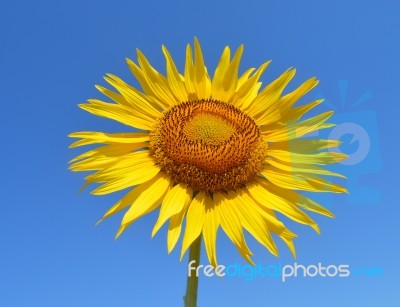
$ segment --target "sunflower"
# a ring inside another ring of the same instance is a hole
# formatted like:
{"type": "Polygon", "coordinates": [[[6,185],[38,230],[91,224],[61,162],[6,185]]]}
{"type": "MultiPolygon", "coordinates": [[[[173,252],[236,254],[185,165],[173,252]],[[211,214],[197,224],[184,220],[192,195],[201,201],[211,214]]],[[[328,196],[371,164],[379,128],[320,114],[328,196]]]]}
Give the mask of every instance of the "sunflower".
{"type": "Polygon", "coordinates": [[[295,69],[288,69],[272,82],[261,89],[260,77],[271,62],[266,62],[257,69],[251,68],[239,76],[239,64],[244,49],[241,45],[232,57],[229,47],[225,47],[212,78],[208,74],[199,42],[194,39],[194,53],[191,46],[187,45],[184,73],[179,72],[168,50],[162,47],[166,62],[166,77],[154,69],[144,55],[138,50],[138,64],[128,59],[129,68],[140,84],[142,92],[114,75],[107,74],[105,79],[116,91],[97,85],[99,91],[113,102],[91,99],[79,107],[95,115],[115,120],[129,127],[125,133],[108,133],[88,131],[71,133],[70,137],[79,139],[69,147],[95,144],[99,146],[74,158],[70,167],[72,171],[93,171],[85,178],[86,186],[93,183],[98,184],[91,194],[102,195],[128,189],[127,193],[105,213],[101,221],[126,208],[117,237],[135,221],[147,213],[159,209],[159,214],[152,233],[153,237],[168,220],[167,247],[169,253],[175,248],[184,225],[181,258],[196,239],[203,238],[209,262],[217,266],[216,246],[217,232],[220,226],[244,258],[250,263],[252,254],[245,240],[245,230],[274,255],[279,254],[272,235],[282,238],[295,258],[293,239],[297,236],[279,220],[277,212],[299,223],[309,225],[319,234],[318,224],[302,209],[333,217],[332,212],[297,191],[344,193],[347,189],[328,180],[326,176],[344,177],[321,167],[346,159],[344,154],[324,150],[339,145],[336,140],[302,138],[309,133],[334,126],[326,122],[334,112],[326,112],[304,120],[305,114],[323,101],[317,100],[297,106],[296,102],[318,84],[317,78],[310,78],[289,93],[282,93],[295,74],[295,69]]]}

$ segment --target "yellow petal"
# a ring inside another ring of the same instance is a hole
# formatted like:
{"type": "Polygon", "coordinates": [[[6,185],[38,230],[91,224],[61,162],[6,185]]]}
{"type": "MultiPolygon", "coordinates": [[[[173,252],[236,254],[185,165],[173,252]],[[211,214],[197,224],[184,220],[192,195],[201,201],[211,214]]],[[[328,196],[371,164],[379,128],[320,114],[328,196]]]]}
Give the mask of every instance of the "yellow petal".
{"type": "Polygon", "coordinates": [[[272,149],[267,151],[269,156],[285,162],[293,163],[312,164],[325,165],[334,163],[342,161],[346,159],[347,155],[341,153],[331,152],[321,152],[313,154],[305,154],[293,152],[285,150],[276,150],[272,149]]]}
{"type": "Polygon", "coordinates": [[[145,147],[149,145],[146,143],[121,144],[117,143],[112,143],[107,145],[101,146],[83,153],[72,159],[69,163],[72,163],[84,159],[92,158],[105,159],[119,159],[120,156],[123,156],[136,150],[145,147]]]}
{"type": "Polygon", "coordinates": [[[216,209],[219,213],[221,227],[228,237],[234,244],[244,259],[245,258],[250,264],[254,264],[250,257],[252,254],[248,247],[243,234],[242,227],[240,219],[230,205],[230,200],[226,199],[224,195],[220,193],[214,193],[214,199],[217,204],[216,209]]]}
{"type": "MultiPolygon", "coordinates": [[[[334,176],[342,178],[346,178],[346,177],[338,173],[332,172],[326,169],[323,169],[310,164],[288,163],[281,162],[270,158],[266,160],[266,163],[270,165],[286,172],[295,173],[309,173],[322,175],[329,176],[334,176]]],[[[265,168],[267,169],[270,167],[268,166],[265,168]]]]}
{"type": "Polygon", "coordinates": [[[168,228],[167,243],[168,253],[171,253],[175,246],[180,236],[182,225],[183,220],[188,208],[190,204],[191,203],[188,203],[183,210],[179,213],[171,217],[170,222],[168,228]]]}
{"type": "Polygon", "coordinates": [[[150,118],[138,113],[134,114],[125,107],[121,105],[111,104],[96,100],[88,100],[90,104],[79,104],[79,107],[95,115],[111,119],[118,121],[123,124],[136,128],[143,130],[151,130],[154,124],[154,119],[150,118]]]}
{"type": "MultiPolygon", "coordinates": [[[[165,100],[164,101],[162,97],[160,97],[160,93],[159,86],[161,85],[155,86],[152,82],[152,80],[150,80],[144,71],[130,59],[126,59],[128,65],[132,73],[136,78],[139,82],[144,92],[148,97],[149,98],[153,98],[156,100],[157,104],[161,106],[163,110],[164,109],[167,109],[170,105],[171,101],[165,100]]],[[[162,93],[161,96],[163,96],[162,93]]]]}
{"type": "Polygon", "coordinates": [[[212,95],[214,99],[218,100],[223,101],[225,90],[224,92],[223,85],[223,81],[226,71],[229,66],[230,60],[230,49],[227,45],[224,49],[217,66],[212,80],[212,95]]]}
{"type": "Polygon", "coordinates": [[[252,184],[247,184],[247,190],[249,194],[259,205],[264,206],[270,209],[281,213],[295,221],[300,223],[309,225],[314,228],[317,232],[319,231],[317,225],[310,217],[284,198],[280,197],[269,191],[269,186],[267,182],[263,184],[262,180],[257,179],[257,182],[252,184]]]}
{"type": "Polygon", "coordinates": [[[299,122],[295,122],[287,124],[283,128],[271,131],[268,127],[262,128],[261,129],[265,136],[268,142],[277,142],[294,139],[295,138],[299,138],[307,134],[320,128],[323,123],[333,115],[333,111],[329,111],[318,115],[309,119],[299,122]]]}
{"type": "Polygon", "coordinates": [[[283,197],[292,203],[295,204],[301,208],[326,216],[333,218],[334,214],[330,211],[314,201],[306,197],[305,196],[290,190],[284,189],[274,185],[269,185],[269,190],[270,190],[275,194],[281,197],[283,197]]]}
{"type": "MultiPolygon", "coordinates": [[[[89,171],[102,170],[110,167],[118,162],[125,157],[130,154],[134,151],[149,145],[145,143],[137,143],[135,144],[130,144],[116,145],[119,147],[117,149],[113,149],[113,151],[107,153],[107,151],[101,151],[100,149],[96,149],[85,153],[75,158],[76,162],[70,165],[69,169],[73,171],[89,171]],[[102,153],[106,152],[106,154],[102,153]]],[[[111,145],[105,146],[110,147],[111,145]]]]}
{"type": "Polygon", "coordinates": [[[149,140],[149,133],[118,133],[110,134],[101,132],[89,131],[81,131],[79,132],[75,132],[68,135],[68,137],[75,138],[81,138],[82,140],[77,141],[70,145],[69,148],[72,148],[85,145],[91,144],[108,143],[106,144],[115,143],[124,143],[128,144],[145,142],[149,140]]]}
{"type": "Polygon", "coordinates": [[[278,256],[278,251],[274,241],[266,225],[258,211],[253,208],[249,207],[249,203],[243,197],[243,191],[236,192],[228,192],[228,197],[232,200],[231,203],[232,206],[240,218],[243,226],[253,237],[270,251],[274,255],[278,256]]]}
{"type": "Polygon", "coordinates": [[[193,191],[190,187],[186,187],[186,185],[181,183],[175,186],[171,189],[168,192],[162,203],[158,219],[154,227],[152,232],[152,236],[154,236],[166,221],[173,216],[179,213],[191,202],[192,198],[193,191]]]}
{"type": "Polygon", "coordinates": [[[211,81],[206,69],[200,45],[197,39],[197,38],[194,39],[194,43],[195,49],[194,47],[195,55],[194,69],[195,75],[195,82],[196,92],[199,98],[209,98],[211,95],[211,81]]]}
{"type": "MultiPolygon", "coordinates": [[[[136,175],[131,178],[127,177],[122,177],[115,179],[110,180],[106,183],[95,189],[91,193],[95,195],[102,195],[111,193],[125,189],[147,181],[154,177],[160,170],[159,168],[148,164],[141,165],[140,174],[136,175]]],[[[85,179],[89,182],[92,182],[89,177],[85,179]]]]}
{"type": "Polygon", "coordinates": [[[271,150],[284,150],[297,153],[310,153],[328,148],[331,148],[340,146],[341,142],[337,140],[317,139],[302,139],[298,140],[294,140],[272,143],[267,147],[271,150]]]}
{"type": "Polygon", "coordinates": [[[146,182],[155,176],[160,170],[159,166],[154,165],[154,162],[146,150],[141,152],[135,152],[127,155],[122,159],[111,166],[86,177],[85,179],[89,182],[107,182],[96,189],[91,194],[100,195],[107,194],[146,182]]]}
{"type": "Polygon", "coordinates": [[[255,100],[249,105],[246,111],[248,115],[252,117],[261,124],[263,124],[267,117],[279,109],[279,105],[276,103],[286,86],[294,76],[296,71],[295,69],[288,69],[276,79],[265,87],[259,94],[255,100]]]}
{"type": "Polygon", "coordinates": [[[134,110],[139,113],[144,114],[150,117],[159,117],[162,115],[160,111],[160,106],[154,102],[141,92],[135,88],[124,82],[123,80],[116,76],[111,74],[107,74],[107,77],[104,78],[105,80],[122,94],[122,96],[118,96],[115,94],[111,94],[111,91],[105,90],[101,87],[97,87],[101,92],[112,99],[119,104],[124,105],[134,110]]]}
{"type": "Polygon", "coordinates": [[[247,81],[242,84],[238,84],[238,89],[234,96],[233,95],[229,102],[243,110],[245,110],[253,101],[257,96],[259,90],[261,86],[261,82],[257,82],[261,76],[270,63],[272,61],[268,61],[261,65],[254,75],[250,77],[247,81]]]}
{"type": "Polygon", "coordinates": [[[93,180],[97,180],[100,182],[109,179],[132,174],[132,169],[131,168],[135,169],[136,167],[140,168],[142,164],[147,164],[154,165],[155,163],[153,159],[149,154],[149,150],[142,150],[144,151],[133,152],[120,157],[117,162],[113,165],[87,177],[93,180]]]}
{"type": "Polygon", "coordinates": [[[294,258],[296,258],[296,254],[294,246],[292,240],[298,236],[292,232],[288,229],[285,226],[281,221],[279,221],[273,211],[266,207],[256,203],[254,201],[248,193],[244,194],[246,197],[245,199],[247,204],[252,204],[255,210],[259,211],[262,217],[265,221],[268,229],[269,229],[274,233],[278,235],[288,247],[292,254],[294,258]]]}
{"type": "Polygon", "coordinates": [[[348,191],[343,187],[333,183],[318,176],[310,174],[300,173],[295,174],[282,171],[278,169],[273,169],[267,168],[262,171],[262,175],[266,177],[268,181],[283,188],[288,189],[301,190],[315,192],[326,192],[341,193],[345,193],[348,191]]]}
{"type": "Polygon", "coordinates": [[[193,62],[192,50],[191,46],[187,43],[186,53],[186,57],[184,73],[184,77],[186,89],[189,95],[189,100],[201,98],[197,95],[196,91],[195,82],[195,70],[193,62]]]}
{"type": "Polygon", "coordinates": [[[130,224],[142,216],[156,209],[160,204],[171,185],[171,180],[163,173],[158,173],[153,179],[151,184],[146,185],[147,189],[142,188],[139,194],[129,209],[125,214],[122,220],[121,225],[125,225],[130,224]]]}
{"type": "Polygon", "coordinates": [[[220,220],[218,212],[215,207],[216,207],[209,195],[206,195],[205,204],[205,214],[202,233],[209,262],[215,267],[217,266],[216,248],[217,232],[219,226],[220,220]]]}
{"type": "Polygon", "coordinates": [[[304,82],[294,90],[291,92],[287,94],[280,99],[280,104],[282,111],[284,111],[293,106],[300,98],[306,94],[316,86],[319,82],[315,77],[312,77],[304,82]]]}
{"type": "Polygon", "coordinates": [[[285,121],[293,121],[298,120],[301,118],[308,112],[315,107],[320,104],[324,101],[323,99],[319,99],[311,102],[304,105],[300,106],[290,109],[286,112],[282,110],[281,114],[285,121]]]}
{"type": "Polygon", "coordinates": [[[146,79],[148,85],[152,91],[152,95],[160,100],[162,100],[171,106],[177,103],[176,99],[171,92],[168,86],[168,82],[164,76],[156,71],[150,64],[146,57],[137,48],[138,60],[139,64],[142,70],[143,74],[146,79]]]}
{"type": "Polygon", "coordinates": [[[221,101],[229,101],[232,96],[235,92],[237,88],[238,80],[238,71],[241,58],[244,49],[243,45],[240,45],[235,54],[231,62],[227,68],[223,77],[222,82],[222,92],[221,101]]]}
{"type": "Polygon", "coordinates": [[[237,89],[238,87],[238,89],[242,87],[247,80],[248,82],[249,77],[251,76],[255,69],[256,68],[249,68],[239,77],[238,82],[237,89]]]}
{"type": "Polygon", "coordinates": [[[139,196],[143,195],[146,191],[150,189],[158,178],[159,177],[155,177],[150,180],[144,183],[137,186],[130,191],[107,211],[98,223],[113,215],[129,206],[130,206],[137,200],[139,196]]]}
{"type": "MultiPolygon", "coordinates": [[[[127,107],[131,107],[131,103],[126,100],[124,96],[113,91],[104,87],[99,85],[95,85],[95,88],[101,92],[103,94],[117,103],[123,105],[127,107]]],[[[107,81],[107,77],[105,77],[106,82],[107,81]]]]}
{"type": "Polygon", "coordinates": [[[280,237],[288,247],[294,259],[296,259],[296,252],[294,244],[292,239],[282,236],[280,236],[280,237]]]}
{"type": "Polygon", "coordinates": [[[298,236],[288,229],[276,216],[273,210],[267,207],[256,202],[247,191],[243,194],[243,198],[249,205],[253,210],[259,213],[264,220],[266,224],[268,229],[272,232],[280,236],[283,236],[289,238],[295,238],[298,236]]]}
{"type": "Polygon", "coordinates": [[[183,102],[188,100],[188,94],[186,90],[185,83],[182,79],[181,75],[180,75],[172,58],[169,52],[165,46],[161,46],[166,60],[166,67],[168,83],[171,90],[179,101],[183,102]]]}
{"type": "Polygon", "coordinates": [[[206,196],[204,192],[199,192],[192,201],[189,207],[186,217],[186,226],[182,245],[181,254],[181,259],[190,245],[198,238],[201,233],[203,226],[205,218],[205,208],[206,196]]]}
{"type": "Polygon", "coordinates": [[[335,217],[333,213],[329,210],[311,199],[306,197],[302,195],[299,195],[298,198],[297,202],[298,206],[309,211],[310,211],[329,217],[333,218],[335,217]]]}

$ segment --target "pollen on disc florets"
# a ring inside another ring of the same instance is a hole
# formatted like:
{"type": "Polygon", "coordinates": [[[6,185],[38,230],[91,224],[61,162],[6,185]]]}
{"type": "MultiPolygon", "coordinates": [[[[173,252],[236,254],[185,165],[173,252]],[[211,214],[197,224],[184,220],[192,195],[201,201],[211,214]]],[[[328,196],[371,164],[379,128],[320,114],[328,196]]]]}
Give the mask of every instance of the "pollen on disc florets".
{"type": "Polygon", "coordinates": [[[158,165],[177,183],[185,183],[195,190],[212,192],[229,190],[241,187],[253,179],[260,171],[266,155],[267,147],[266,142],[262,139],[260,131],[254,120],[237,108],[227,103],[211,99],[185,102],[170,108],[157,123],[150,135],[149,151],[158,165]]]}

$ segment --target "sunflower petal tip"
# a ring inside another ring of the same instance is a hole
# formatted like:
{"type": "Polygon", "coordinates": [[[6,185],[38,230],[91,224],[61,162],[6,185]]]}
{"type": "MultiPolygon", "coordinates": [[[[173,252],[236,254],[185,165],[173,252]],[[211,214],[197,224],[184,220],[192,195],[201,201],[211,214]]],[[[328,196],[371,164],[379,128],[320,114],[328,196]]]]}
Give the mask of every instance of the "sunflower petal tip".
{"type": "Polygon", "coordinates": [[[154,227],[151,234],[151,238],[153,239],[156,234],[158,231],[159,230],[154,227]]]}
{"type": "Polygon", "coordinates": [[[117,240],[119,238],[126,228],[126,227],[125,225],[121,225],[121,226],[115,236],[114,240],[117,240]]]}
{"type": "MultiPolygon", "coordinates": [[[[82,186],[78,192],[78,194],[82,193],[87,186],[89,186],[90,182],[88,181],[87,180],[83,186],[82,186]]],[[[91,194],[93,192],[92,190],[91,194]]]]}
{"type": "Polygon", "coordinates": [[[319,236],[321,233],[319,226],[316,224],[310,224],[310,226],[313,230],[314,228],[314,230],[319,236]]]}

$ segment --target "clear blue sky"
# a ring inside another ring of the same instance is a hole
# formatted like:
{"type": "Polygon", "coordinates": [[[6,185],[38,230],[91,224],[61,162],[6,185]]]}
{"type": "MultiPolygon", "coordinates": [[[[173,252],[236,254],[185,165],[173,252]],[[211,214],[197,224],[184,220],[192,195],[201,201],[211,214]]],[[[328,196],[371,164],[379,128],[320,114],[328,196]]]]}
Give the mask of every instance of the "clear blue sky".
{"type": "MultiPolygon", "coordinates": [[[[330,105],[321,106],[319,110],[336,109],[336,123],[350,123],[353,130],[335,130],[344,142],[343,151],[353,154],[370,145],[364,158],[351,166],[340,165],[336,167],[347,175],[351,196],[318,196],[336,215],[335,220],[315,215],[323,233],[320,237],[306,227],[287,222],[299,236],[296,243],[299,264],[349,264],[351,269],[380,268],[383,276],[352,275],[348,278],[293,278],[282,284],[279,278],[257,278],[249,282],[242,278],[200,278],[199,307],[244,306],[400,306],[399,281],[399,203],[398,199],[399,145],[399,65],[400,9],[398,1],[294,1],[131,1],[3,1],[0,12],[1,193],[0,236],[0,306],[4,307],[181,306],[186,280],[186,259],[180,264],[177,250],[167,256],[165,228],[152,240],[150,234],[157,215],[152,214],[137,222],[118,241],[113,240],[121,217],[117,216],[94,228],[95,222],[122,194],[96,198],[87,192],[78,194],[84,175],[68,172],[66,163],[80,151],[66,150],[71,141],[65,135],[76,130],[118,131],[125,128],[87,114],[75,106],[87,99],[101,97],[92,85],[103,84],[102,76],[110,71],[134,83],[125,62],[124,57],[134,58],[135,47],[141,48],[159,70],[165,70],[160,44],[165,43],[182,69],[185,45],[197,35],[203,47],[207,64],[212,72],[224,46],[246,44],[242,68],[259,65],[268,58],[274,61],[262,80],[267,82],[292,65],[298,69],[295,85],[314,75],[321,80],[319,87],[307,97],[325,96],[330,105]],[[350,145],[352,132],[358,135],[350,145]]],[[[294,264],[289,251],[280,243],[280,258],[273,257],[253,240],[248,240],[257,261],[263,265],[294,264]]],[[[224,264],[245,263],[221,232],[218,241],[219,261],[224,264]]]]}

